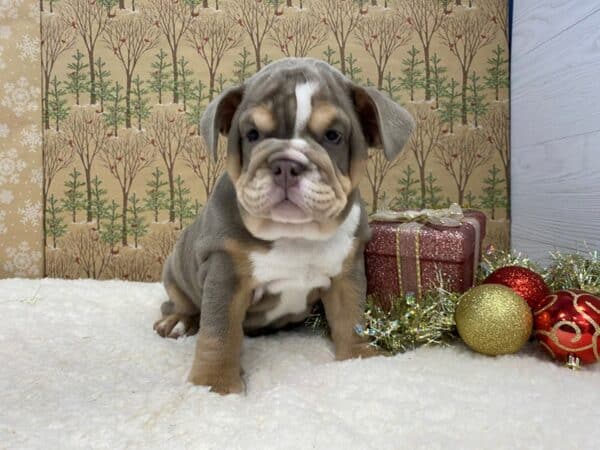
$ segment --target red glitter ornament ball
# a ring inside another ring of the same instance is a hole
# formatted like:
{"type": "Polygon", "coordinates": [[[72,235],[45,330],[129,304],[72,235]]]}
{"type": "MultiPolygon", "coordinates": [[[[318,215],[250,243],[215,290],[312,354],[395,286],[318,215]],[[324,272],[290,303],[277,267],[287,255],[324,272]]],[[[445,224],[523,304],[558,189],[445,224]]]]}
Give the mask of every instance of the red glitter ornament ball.
{"type": "Polygon", "coordinates": [[[526,300],[530,307],[535,310],[543,299],[551,293],[542,277],[535,272],[524,267],[514,266],[506,266],[496,270],[487,277],[483,282],[485,284],[493,283],[494,284],[501,284],[510,288],[516,293],[526,300]]]}
{"type": "Polygon", "coordinates": [[[562,290],[548,296],[541,302],[538,310],[534,311],[534,333],[543,347],[556,359],[563,362],[569,362],[569,356],[579,358],[579,362],[583,364],[591,364],[600,360],[600,298],[586,292],[578,290],[562,290]]]}

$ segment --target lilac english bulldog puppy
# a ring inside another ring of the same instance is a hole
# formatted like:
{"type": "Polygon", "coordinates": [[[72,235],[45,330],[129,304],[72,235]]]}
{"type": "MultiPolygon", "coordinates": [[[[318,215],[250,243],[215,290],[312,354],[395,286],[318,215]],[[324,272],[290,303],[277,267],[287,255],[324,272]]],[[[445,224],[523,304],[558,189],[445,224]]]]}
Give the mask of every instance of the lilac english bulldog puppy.
{"type": "Polygon", "coordinates": [[[160,336],[175,338],[199,332],[195,357],[188,380],[224,394],[244,391],[240,361],[243,335],[267,332],[305,320],[315,302],[322,301],[330,328],[337,360],[376,354],[371,346],[354,332],[354,327],[362,322],[366,288],[362,249],[370,237],[366,213],[357,188],[365,170],[369,147],[380,147],[388,160],[393,160],[401,151],[414,127],[414,120],[405,110],[376,89],[357,86],[338,71],[322,61],[305,58],[290,58],[271,63],[240,86],[228,89],[209,104],[201,120],[201,128],[207,144],[215,155],[220,133],[228,138],[226,173],[222,175],[201,214],[182,234],[164,267],[163,282],[170,299],[162,305],[163,317],[153,326],[160,336]]]}

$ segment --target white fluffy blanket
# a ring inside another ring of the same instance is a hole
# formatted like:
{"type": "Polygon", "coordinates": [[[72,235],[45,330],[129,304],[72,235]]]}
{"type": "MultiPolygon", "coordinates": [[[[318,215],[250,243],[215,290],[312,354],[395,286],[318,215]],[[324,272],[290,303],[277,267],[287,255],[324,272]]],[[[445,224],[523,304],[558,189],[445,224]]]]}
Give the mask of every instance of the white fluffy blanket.
{"type": "Polygon", "coordinates": [[[452,348],[426,348],[393,357],[334,363],[330,341],[307,330],[245,340],[243,358],[247,395],[222,397],[186,383],[196,339],[164,340],[151,330],[165,295],[160,285],[114,281],[0,280],[0,448],[63,449],[154,449],[438,449],[498,449],[600,448],[600,364],[575,373],[552,362],[534,344],[518,355],[494,358],[477,355],[459,344],[452,348]]]}

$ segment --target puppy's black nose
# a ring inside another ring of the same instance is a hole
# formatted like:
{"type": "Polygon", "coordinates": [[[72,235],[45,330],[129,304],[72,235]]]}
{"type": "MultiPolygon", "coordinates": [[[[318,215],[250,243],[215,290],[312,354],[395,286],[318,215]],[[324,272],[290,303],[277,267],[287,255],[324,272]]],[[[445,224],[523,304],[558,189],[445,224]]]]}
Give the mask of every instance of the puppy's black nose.
{"type": "Polygon", "coordinates": [[[277,159],[272,161],[269,165],[275,184],[285,189],[286,188],[296,185],[299,181],[302,174],[307,168],[302,163],[288,159],[277,159]]]}

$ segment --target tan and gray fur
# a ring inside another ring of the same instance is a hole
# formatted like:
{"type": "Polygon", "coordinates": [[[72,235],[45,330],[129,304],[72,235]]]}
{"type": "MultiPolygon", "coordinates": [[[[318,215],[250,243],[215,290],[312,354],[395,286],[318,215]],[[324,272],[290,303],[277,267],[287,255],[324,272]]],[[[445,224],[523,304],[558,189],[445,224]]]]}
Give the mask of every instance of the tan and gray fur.
{"type": "Polygon", "coordinates": [[[226,90],[209,104],[201,120],[201,128],[208,146],[215,154],[220,134],[228,138],[226,173],[222,175],[201,214],[182,234],[164,267],[163,282],[170,300],[162,306],[163,318],[156,322],[155,329],[161,336],[174,338],[199,332],[195,357],[189,380],[223,394],[243,391],[240,358],[243,335],[274,330],[306,319],[314,302],[322,301],[330,328],[337,359],[372,356],[376,352],[353,329],[362,322],[366,287],[363,258],[363,249],[370,236],[366,213],[361,201],[358,186],[366,164],[369,147],[380,147],[390,161],[398,156],[415,125],[411,116],[402,108],[376,89],[359,87],[325,62],[307,58],[290,58],[271,63],[240,86],[226,90]]]}

